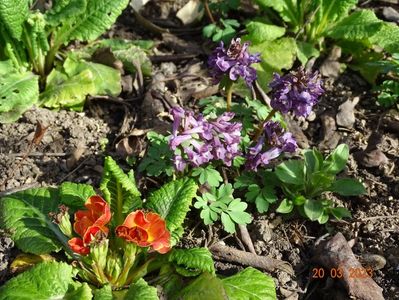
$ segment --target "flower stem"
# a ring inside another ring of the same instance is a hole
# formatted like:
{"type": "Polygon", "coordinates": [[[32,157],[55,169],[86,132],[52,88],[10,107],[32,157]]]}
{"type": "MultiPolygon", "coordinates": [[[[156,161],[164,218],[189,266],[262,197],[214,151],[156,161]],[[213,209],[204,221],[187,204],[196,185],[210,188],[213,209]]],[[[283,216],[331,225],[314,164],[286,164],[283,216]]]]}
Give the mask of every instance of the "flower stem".
{"type": "Polygon", "coordinates": [[[230,112],[231,108],[232,97],[233,89],[233,81],[229,81],[226,85],[225,90],[226,88],[226,100],[227,104],[226,111],[229,112],[230,112]]]}
{"type": "Polygon", "coordinates": [[[274,109],[272,109],[266,118],[259,126],[257,130],[253,139],[253,141],[255,141],[256,142],[259,138],[263,131],[264,124],[268,121],[274,117],[277,111],[274,109]]]}

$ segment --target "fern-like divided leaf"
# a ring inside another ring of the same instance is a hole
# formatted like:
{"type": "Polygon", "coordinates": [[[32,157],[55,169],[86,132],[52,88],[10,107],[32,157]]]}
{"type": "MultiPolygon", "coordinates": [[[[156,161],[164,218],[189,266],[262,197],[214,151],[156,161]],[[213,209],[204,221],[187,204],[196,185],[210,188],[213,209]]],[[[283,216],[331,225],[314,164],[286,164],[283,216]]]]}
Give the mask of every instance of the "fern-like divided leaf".
{"type": "Polygon", "coordinates": [[[169,262],[175,263],[178,267],[182,268],[187,269],[193,273],[193,275],[198,275],[203,272],[208,272],[215,275],[215,270],[213,261],[212,256],[210,252],[207,248],[193,248],[191,249],[174,249],[169,255],[169,262]]]}
{"type": "Polygon", "coordinates": [[[11,233],[11,237],[19,249],[25,252],[36,254],[38,255],[60,250],[61,245],[57,238],[58,228],[49,220],[48,213],[58,211],[59,199],[58,189],[49,188],[41,188],[37,189],[33,189],[7,196],[0,200],[0,227],[6,231],[11,233]]]}
{"type": "Polygon", "coordinates": [[[166,184],[158,190],[151,194],[145,206],[148,209],[160,214],[166,221],[167,227],[172,235],[172,245],[176,244],[176,243],[181,236],[184,230],[182,225],[191,204],[192,200],[195,196],[197,191],[197,186],[192,179],[184,178],[166,184]]]}
{"type": "Polygon", "coordinates": [[[10,35],[17,40],[21,40],[23,29],[23,25],[27,18],[29,12],[28,1],[26,0],[0,0],[0,23],[5,26],[10,35]]]}
{"type": "Polygon", "coordinates": [[[92,41],[99,37],[103,32],[110,28],[122,11],[128,4],[130,0],[87,0],[86,12],[78,17],[73,25],[69,35],[68,41],[74,40],[87,41],[92,41]]]}
{"type": "Polygon", "coordinates": [[[10,73],[0,76],[0,123],[8,123],[16,121],[20,116],[24,112],[37,102],[39,95],[38,77],[30,72],[26,72],[22,73],[10,73]]]}
{"type": "Polygon", "coordinates": [[[122,224],[126,214],[131,211],[142,207],[141,194],[137,188],[134,177],[133,171],[130,171],[127,176],[123,171],[111,157],[106,157],[105,159],[104,172],[100,188],[104,195],[105,200],[111,205],[111,209],[114,214],[114,218],[113,219],[114,225],[118,225],[122,224]]]}

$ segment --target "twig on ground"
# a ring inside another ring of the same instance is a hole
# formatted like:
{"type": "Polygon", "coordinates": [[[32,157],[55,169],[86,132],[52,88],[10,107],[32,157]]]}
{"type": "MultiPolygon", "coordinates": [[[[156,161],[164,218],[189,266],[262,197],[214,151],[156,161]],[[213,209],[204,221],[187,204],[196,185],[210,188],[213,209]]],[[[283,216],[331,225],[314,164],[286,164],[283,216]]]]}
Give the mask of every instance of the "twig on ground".
{"type": "Polygon", "coordinates": [[[252,240],[249,233],[246,225],[238,224],[240,236],[241,239],[244,244],[251,253],[256,254],[252,240]]]}
{"type": "Polygon", "coordinates": [[[8,189],[4,191],[0,192],[0,197],[8,196],[9,195],[18,192],[33,188],[37,187],[40,185],[37,183],[33,183],[31,184],[30,184],[22,186],[9,189],[8,189]]]}
{"type": "Polygon", "coordinates": [[[77,167],[75,168],[61,179],[61,180],[58,181],[58,184],[60,184],[65,181],[68,177],[75,173],[78,169],[80,169],[85,162],[90,158],[88,157],[86,158],[80,163],[79,163],[77,167]]]}
{"type": "Polygon", "coordinates": [[[225,261],[229,262],[238,263],[243,265],[250,266],[258,268],[265,270],[269,272],[274,272],[280,270],[285,272],[291,275],[294,275],[294,272],[291,266],[288,262],[263,256],[261,256],[251,253],[239,250],[217,243],[210,247],[211,252],[216,259],[225,261]]]}
{"type": "Polygon", "coordinates": [[[35,152],[32,152],[27,155],[25,154],[27,153],[13,153],[7,154],[8,156],[15,157],[24,157],[22,156],[31,157],[40,157],[44,156],[53,157],[62,157],[67,155],[68,154],[63,152],[55,153],[35,152]]]}
{"type": "Polygon", "coordinates": [[[204,0],[204,5],[206,13],[209,19],[213,24],[216,23],[216,22],[209,7],[209,5],[208,0],[204,0]]]}
{"type": "Polygon", "coordinates": [[[153,23],[142,16],[141,15],[141,14],[137,12],[133,9],[133,12],[136,19],[140,25],[141,25],[150,31],[157,34],[168,33],[169,31],[169,30],[158,26],[153,23]]]}
{"type": "Polygon", "coordinates": [[[150,59],[152,63],[173,62],[181,62],[182,60],[186,60],[198,57],[199,54],[175,54],[171,55],[155,55],[149,56],[149,60],[150,59]]]}

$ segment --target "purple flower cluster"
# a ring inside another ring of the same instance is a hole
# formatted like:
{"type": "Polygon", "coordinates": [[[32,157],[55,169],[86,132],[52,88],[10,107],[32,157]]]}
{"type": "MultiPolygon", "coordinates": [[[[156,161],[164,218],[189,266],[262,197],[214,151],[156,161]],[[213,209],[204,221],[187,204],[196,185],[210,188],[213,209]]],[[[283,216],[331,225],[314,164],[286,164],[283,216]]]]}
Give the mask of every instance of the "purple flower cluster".
{"type": "Polygon", "coordinates": [[[275,72],[273,81],[269,85],[272,90],[271,105],[274,109],[286,114],[288,111],[292,111],[298,116],[303,116],[305,117],[309,115],[314,105],[318,102],[318,98],[324,93],[324,91],[321,85],[322,83],[317,72],[313,73],[305,70],[302,67],[295,72],[291,72],[284,76],[281,76],[275,72]]]}
{"type": "Polygon", "coordinates": [[[209,56],[208,63],[210,70],[211,76],[214,77],[216,83],[220,82],[224,75],[228,75],[231,81],[235,81],[241,76],[246,82],[248,86],[251,86],[253,81],[257,79],[256,70],[249,65],[260,62],[260,52],[253,55],[248,52],[249,43],[245,43],[241,44],[241,38],[232,39],[230,46],[226,50],[223,42],[215,49],[210,57],[209,56]]]}
{"type": "Polygon", "coordinates": [[[251,170],[256,171],[259,166],[266,166],[274,159],[284,152],[295,152],[297,148],[297,144],[291,133],[286,132],[285,133],[279,122],[269,121],[264,124],[264,132],[259,138],[256,145],[254,147],[250,147],[247,155],[246,168],[251,170]]]}
{"type": "Polygon", "coordinates": [[[226,166],[231,166],[232,161],[236,156],[241,155],[239,148],[239,144],[241,140],[241,135],[242,123],[231,122],[235,113],[224,113],[216,119],[208,121],[201,115],[195,116],[193,112],[189,110],[185,110],[179,107],[174,107],[171,111],[174,120],[172,131],[172,136],[169,142],[169,146],[174,152],[174,163],[176,170],[183,171],[188,164],[197,167],[213,160],[221,160],[226,166]]]}

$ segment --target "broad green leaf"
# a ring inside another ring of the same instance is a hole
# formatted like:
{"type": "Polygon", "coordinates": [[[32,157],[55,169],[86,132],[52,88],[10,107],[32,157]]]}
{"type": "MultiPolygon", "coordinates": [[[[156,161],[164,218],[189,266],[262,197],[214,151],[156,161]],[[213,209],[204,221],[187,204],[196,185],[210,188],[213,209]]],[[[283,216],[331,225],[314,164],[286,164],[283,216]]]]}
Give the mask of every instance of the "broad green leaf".
{"type": "Polygon", "coordinates": [[[284,182],[285,183],[297,185],[303,185],[304,183],[304,162],[301,160],[291,160],[284,162],[277,166],[275,172],[280,181],[284,182]]]}
{"type": "Polygon", "coordinates": [[[320,52],[315,48],[314,48],[312,44],[304,42],[298,41],[296,42],[297,46],[297,56],[302,65],[305,65],[310,58],[314,57],[318,57],[320,54],[320,52]]]}
{"type": "Polygon", "coordinates": [[[66,74],[54,68],[47,78],[46,90],[40,94],[40,101],[43,106],[56,109],[63,108],[69,108],[80,111],[82,110],[87,94],[95,95],[96,89],[94,82],[94,74],[88,69],[87,69],[74,76],[70,77],[66,74]]]}
{"type": "Polygon", "coordinates": [[[316,200],[307,199],[304,205],[304,211],[306,215],[310,220],[314,221],[318,219],[323,213],[324,208],[321,202],[316,200]]]}
{"type": "Polygon", "coordinates": [[[207,299],[212,300],[227,300],[227,295],[223,286],[222,280],[221,280],[214,276],[208,273],[204,273],[198,277],[187,286],[178,294],[171,299],[174,300],[180,299],[189,300],[203,300],[207,299]]]}
{"type": "Polygon", "coordinates": [[[256,21],[251,21],[246,25],[246,29],[250,33],[244,38],[250,40],[253,44],[261,43],[265,41],[272,41],[285,35],[285,28],[256,21]]]}
{"type": "Polygon", "coordinates": [[[345,217],[351,218],[352,217],[350,212],[346,208],[342,207],[336,207],[331,209],[331,212],[335,218],[339,219],[339,220],[345,217]]]}
{"type": "Polygon", "coordinates": [[[167,227],[172,235],[172,245],[174,245],[181,236],[184,230],[182,225],[193,199],[197,192],[197,186],[192,179],[182,178],[182,179],[173,181],[166,184],[150,195],[144,207],[157,213],[166,220],[167,227]]]}
{"type": "Polygon", "coordinates": [[[130,285],[129,289],[125,297],[124,296],[124,300],[159,300],[157,293],[157,289],[155,287],[148,285],[148,284],[144,279],[140,278],[138,281],[130,285]]]}
{"type": "Polygon", "coordinates": [[[96,39],[114,24],[116,19],[121,13],[124,8],[129,4],[129,0],[87,0],[87,5],[85,13],[79,16],[72,25],[68,24],[69,31],[70,33],[66,42],[71,40],[88,41],[92,41],[96,39]]]}
{"type": "Polygon", "coordinates": [[[80,184],[69,182],[64,182],[60,187],[60,203],[64,204],[69,207],[73,209],[80,209],[84,208],[84,205],[88,198],[96,194],[96,193],[91,185],[84,184],[80,184]]]}
{"type": "Polygon", "coordinates": [[[208,272],[215,275],[215,270],[213,261],[212,256],[210,252],[207,248],[193,248],[191,249],[173,249],[169,255],[168,260],[178,265],[178,266],[202,272],[208,272]]]}
{"type": "Polygon", "coordinates": [[[30,72],[26,72],[22,73],[6,73],[0,77],[0,123],[8,123],[16,121],[24,112],[37,102],[39,94],[38,76],[37,76],[30,72]]]}
{"type": "Polygon", "coordinates": [[[59,0],[54,2],[52,8],[46,12],[46,22],[53,26],[57,26],[62,23],[68,21],[73,20],[79,16],[84,14],[86,9],[87,4],[87,0],[59,0]]]}
{"type": "Polygon", "coordinates": [[[342,178],[344,179],[339,179],[334,182],[331,187],[330,190],[339,194],[343,196],[354,196],[367,193],[366,192],[366,190],[363,184],[358,181],[359,180],[348,178],[342,178]]]}
{"type": "Polygon", "coordinates": [[[233,276],[223,279],[222,282],[225,290],[230,300],[240,300],[244,299],[257,300],[276,300],[276,290],[273,278],[265,274],[260,271],[250,267],[249,267],[244,270],[233,276]]]}
{"type": "Polygon", "coordinates": [[[281,213],[285,213],[283,214],[289,213],[293,210],[294,206],[294,205],[293,201],[285,198],[286,199],[283,199],[279,206],[276,210],[276,212],[281,213]]]}
{"type": "Polygon", "coordinates": [[[117,96],[121,93],[121,75],[119,71],[115,69],[105,65],[86,61],[82,60],[76,60],[71,58],[67,58],[63,66],[66,73],[70,78],[77,75],[82,72],[86,70],[90,70],[93,76],[94,91],[92,96],[98,95],[102,95],[117,96]]]}
{"type": "Polygon", "coordinates": [[[58,228],[49,220],[48,213],[58,211],[59,199],[59,194],[57,189],[49,188],[38,188],[24,191],[7,196],[1,199],[0,204],[0,221],[1,228],[11,233],[11,237],[19,249],[25,252],[40,255],[60,250],[61,245],[57,238],[57,233],[62,235],[58,228]]]}
{"type": "Polygon", "coordinates": [[[93,290],[93,300],[113,300],[114,298],[113,299],[112,289],[110,285],[106,285],[101,288],[93,290]]]}
{"type": "Polygon", "coordinates": [[[17,40],[21,40],[23,29],[23,25],[27,18],[29,13],[28,0],[0,0],[0,24],[4,25],[7,30],[13,38],[17,40]]]}
{"type": "Polygon", "coordinates": [[[346,165],[346,163],[349,157],[349,149],[348,145],[344,144],[340,144],[331,154],[327,156],[323,164],[322,171],[334,175],[338,173],[344,169],[346,165]]]}
{"type": "Polygon", "coordinates": [[[268,41],[258,44],[250,46],[250,51],[254,53],[255,52],[261,53],[261,57],[262,61],[260,63],[254,64],[254,67],[257,71],[258,77],[258,81],[262,87],[266,92],[270,90],[268,84],[272,78],[273,72],[281,72],[282,69],[291,69],[295,60],[297,51],[296,47],[296,43],[294,39],[289,37],[285,37],[272,41],[268,41]]]}
{"type": "Polygon", "coordinates": [[[322,214],[317,220],[320,224],[324,224],[327,223],[328,219],[329,221],[329,216],[327,212],[326,211],[325,209],[322,214]]]}
{"type": "Polygon", "coordinates": [[[313,27],[316,32],[315,35],[316,38],[323,36],[328,28],[332,26],[343,18],[347,16],[351,8],[352,8],[357,4],[358,0],[319,0],[320,3],[317,9],[318,9],[311,23],[311,27],[313,27]]]}
{"type": "Polygon", "coordinates": [[[296,5],[297,1],[295,0],[255,0],[255,2],[259,4],[261,7],[266,8],[270,7],[277,11],[280,15],[283,20],[287,22],[291,23],[294,25],[299,25],[298,22],[299,24],[300,19],[298,6],[296,5]]]}
{"type": "Polygon", "coordinates": [[[376,16],[372,10],[360,10],[350,15],[342,20],[332,28],[328,35],[336,39],[344,39],[352,41],[360,41],[369,38],[379,32],[383,25],[383,21],[379,20],[376,16]]]}
{"type": "Polygon", "coordinates": [[[11,299],[20,300],[27,299],[44,300],[53,299],[88,300],[92,299],[91,290],[87,283],[82,284],[72,279],[76,274],[76,273],[71,265],[65,263],[51,262],[43,262],[13,278],[0,287],[0,300],[6,300],[11,299]]]}
{"type": "Polygon", "coordinates": [[[386,51],[392,54],[392,53],[399,52],[399,29],[398,25],[384,22],[382,27],[374,36],[370,37],[371,38],[369,40],[371,44],[375,44],[381,47],[386,51]]]}
{"type": "Polygon", "coordinates": [[[303,205],[306,201],[306,198],[304,196],[300,195],[299,195],[295,197],[292,201],[295,206],[299,206],[303,205]]]}
{"type": "Polygon", "coordinates": [[[111,210],[114,214],[113,221],[115,226],[122,224],[126,215],[132,211],[142,207],[141,194],[137,188],[133,172],[131,170],[128,175],[124,173],[122,169],[118,165],[110,156],[105,157],[103,177],[100,188],[104,195],[105,200],[111,205],[111,210]]]}
{"type": "Polygon", "coordinates": [[[305,162],[306,171],[306,176],[308,177],[314,172],[320,171],[321,168],[323,163],[323,157],[319,150],[315,149],[310,150],[310,149],[303,151],[304,160],[305,162]]]}

